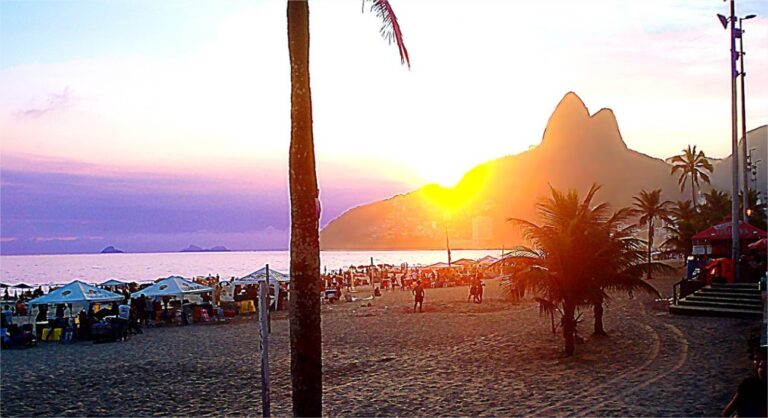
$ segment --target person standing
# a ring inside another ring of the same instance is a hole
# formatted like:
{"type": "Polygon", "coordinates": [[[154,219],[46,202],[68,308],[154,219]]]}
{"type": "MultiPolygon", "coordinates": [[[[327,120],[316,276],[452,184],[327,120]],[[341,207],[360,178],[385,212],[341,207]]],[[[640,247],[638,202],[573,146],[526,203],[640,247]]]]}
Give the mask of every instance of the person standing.
{"type": "Polygon", "coordinates": [[[417,304],[418,306],[419,312],[422,312],[423,305],[423,301],[425,297],[425,291],[421,284],[421,281],[417,281],[416,286],[412,291],[414,298],[414,314],[416,311],[417,304]]]}
{"type": "Polygon", "coordinates": [[[127,336],[128,328],[130,317],[130,307],[127,303],[123,303],[118,306],[118,318],[116,319],[117,327],[117,339],[120,341],[125,341],[127,336]]]}

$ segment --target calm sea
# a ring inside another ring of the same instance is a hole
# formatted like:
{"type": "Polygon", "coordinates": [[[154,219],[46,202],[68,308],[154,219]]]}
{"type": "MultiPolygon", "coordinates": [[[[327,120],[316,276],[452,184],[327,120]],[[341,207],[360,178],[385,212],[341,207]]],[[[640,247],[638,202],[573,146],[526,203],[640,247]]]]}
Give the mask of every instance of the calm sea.
{"type": "MultiPolygon", "coordinates": [[[[0,282],[8,284],[26,283],[31,284],[62,284],[77,279],[91,283],[99,283],[111,278],[129,281],[148,281],[171,275],[189,277],[219,274],[221,278],[240,277],[269,264],[272,269],[288,273],[289,261],[289,251],[257,251],[255,252],[108,254],[51,255],[0,256],[0,282]]],[[[395,264],[424,265],[447,261],[446,250],[432,251],[383,251],[321,252],[321,266],[329,270],[343,268],[353,265],[369,264],[372,256],[375,264],[395,264]]],[[[464,258],[476,259],[488,255],[499,256],[499,250],[452,250],[451,255],[453,260],[464,258]]]]}

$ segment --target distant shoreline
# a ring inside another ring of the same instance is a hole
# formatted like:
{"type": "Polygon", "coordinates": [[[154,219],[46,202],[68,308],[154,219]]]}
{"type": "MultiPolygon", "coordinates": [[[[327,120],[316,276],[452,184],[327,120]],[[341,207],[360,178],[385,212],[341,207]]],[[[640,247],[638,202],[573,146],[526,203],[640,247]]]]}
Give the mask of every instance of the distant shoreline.
{"type": "MultiPolygon", "coordinates": [[[[232,253],[255,252],[284,252],[290,249],[260,249],[252,250],[248,249],[223,251],[202,251],[198,252],[186,251],[143,251],[115,253],[86,252],[64,253],[36,253],[14,254],[6,254],[0,253],[0,257],[42,256],[62,256],[85,255],[93,255],[104,256],[117,255],[121,256],[135,254],[214,254],[219,253],[223,254],[232,253]]],[[[363,248],[361,249],[321,249],[321,253],[358,252],[403,252],[426,251],[446,251],[446,248],[393,248],[389,249],[373,248],[363,248]]],[[[451,251],[489,251],[500,252],[502,248],[451,248],[451,251]]]]}

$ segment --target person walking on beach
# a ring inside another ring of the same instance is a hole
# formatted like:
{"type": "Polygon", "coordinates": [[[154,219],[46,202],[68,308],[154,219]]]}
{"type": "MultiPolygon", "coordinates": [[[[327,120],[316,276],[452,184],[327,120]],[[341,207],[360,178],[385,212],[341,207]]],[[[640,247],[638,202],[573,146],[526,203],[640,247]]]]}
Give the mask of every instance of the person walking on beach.
{"type": "Polygon", "coordinates": [[[414,298],[414,307],[413,309],[415,314],[417,305],[418,305],[419,312],[422,312],[423,302],[425,295],[425,291],[421,284],[421,281],[417,281],[416,286],[412,291],[414,298]]]}

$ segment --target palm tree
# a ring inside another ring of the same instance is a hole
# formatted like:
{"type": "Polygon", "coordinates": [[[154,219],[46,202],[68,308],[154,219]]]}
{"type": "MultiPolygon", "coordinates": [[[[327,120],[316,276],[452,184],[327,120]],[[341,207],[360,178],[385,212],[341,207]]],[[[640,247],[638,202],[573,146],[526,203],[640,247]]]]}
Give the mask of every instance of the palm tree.
{"type": "MultiPolygon", "coordinates": [[[[322,416],[322,350],[320,304],[321,285],[319,251],[319,221],[320,209],[315,162],[312,122],[312,105],[309,66],[309,10],[307,1],[288,0],[287,4],[288,42],[291,67],[291,138],[289,154],[289,179],[291,210],[290,268],[292,284],[290,303],[290,337],[293,416],[322,416]]],[[[409,61],[398,23],[390,4],[387,0],[371,0],[371,9],[383,20],[382,35],[390,41],[396,41],[403,63],[409,61]]]]}
{"type": "MultiPolygon", "coordinates": [[[[592,293],[589,301],[593,308],[594,318],[594,335],[605,335],[603,320],[604,309],[602,304],[609,299],[607,291],[622,291],[631,294],[635,291],[640,291],[660,298],[659,292],[651,285],[642,279],[643,274],[647,269],[644,259],[643,242],[636,237],[636,225],[627,222],[633,211],[625,208],[616,212],[609,219],[599,226],[599,240],[593,241],[595,256],[599,261],[600,268],[594,271],[590,286],[592,293]]],[[[654,271],[663,272],[673,272],[673,268],[662,263],[655,262],[650,265],[654,271]]]]}
{"type": "Polygon", "coordinates": [[[593,244],[598,237],[598,230],[595,226],[607,217],[607,204],[600,204],[592,207],[591,202],[599,187],[593,184],[582,202],[575,191],[563,193],[551,188],[551,197],[537,203],[537,211],[543,222],[539,225],[520,219],[509,219],[522,228],[524,238],[530,243],[531,247],[521,246],[516,247],[498,262],[502,265],[511,265],[517,273],[507,281],[507,289],[521,285],[537,294],[541,311],[553,314],[556,310],[561,316],[565,353],[568,357],[574,353],[576,314],[578,307],[587,304],[593,291],[589,286],[593,273],[600,268],[599,261],[595,256],[593,244]]]}
{"type": "Polygon", "coordinates": [[[651,255],[654,242],[655,228],[655,220],[671,222],[671,213],[669,208],[671,201],[661,201],[661,189],[657,189],[649,192],[643,189],[638,196],[633,197],[634,201],[632,213],[639,216],[638,225],[647,225],[648,231],[647,254],[647,276],[649,280],[652,278],[652,264],[651,255]]]}
{"type": "Polygon", "coordinates": [[[699,230],[703,229],[700,213],[693,206],[691,200],[679,201],[674,203],[670,211],[672,220],[664,228],[670,236],[661,246],[671,251],[683,255],[688,255],[692,253],[692,238],[699,230]]]}
{"type": "Polygon", "coordinates": [[[731,198],[729,193],[720,191],[712,188],[710,191],[704,194],[705,203],[701,211],[702,220],[704,221],[704,226],[709,226],[718,223],[722,221],[731,214],[731,198]]]}
{"type": "Polygon", "coordinates": [[[696,189],[699,185],[699,178],[708,184],[710,180],[708,175],[704,173],[705,170],[713,173],[713,167],[705,155],[703,151],[699,150],[697,154],[696,145],[692,149],[690,145],[683,150],[683,154],[674,156],[671,161],[672,165],[671,174],[675,174],[678,171],[682,171],[678,181],[683,192],[686,182],[686,178],[690,179],[691,185],[692,201],[695,208],[696,206],[696,189]]]}

